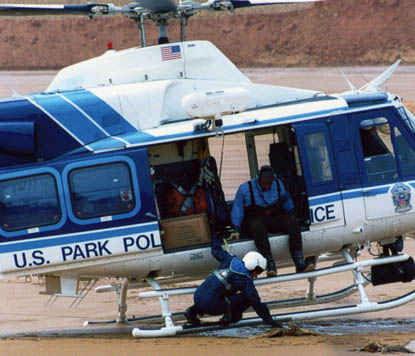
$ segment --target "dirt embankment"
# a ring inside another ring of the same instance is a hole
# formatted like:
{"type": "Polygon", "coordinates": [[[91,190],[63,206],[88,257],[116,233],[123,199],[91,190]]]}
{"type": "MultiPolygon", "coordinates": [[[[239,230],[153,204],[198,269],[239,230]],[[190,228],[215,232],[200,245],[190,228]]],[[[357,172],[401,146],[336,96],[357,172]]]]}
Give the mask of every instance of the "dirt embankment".
{"type": "MultiPolygon", "coordinates": [[[[243,10],[233,14],[198,15],[190,20],[188,28],[188,40],[199,39],[212,41],[233,61],[240,66],[303,66],[336,65],[388,64],[401,57],[406,64],[415,64],[415,36],[413,36],[413,20],[415,16],[415,0],[328,0],[324,3],[318,3],[311,7],[295,7],[295,11],[280,11],[263,8],[259,11],[249,11],[243,10]]],[[[99,55],[105,51],[107,42],[112,41],[116,49],[122,49],[139,45],[138,32],[134,22],[125,18],[117,17],[105,19],[99,18],[91,21],[86,18],[61,17],[13,18],[8,17],[0,19],[0,70],[15,69],[35,69],[58,68],[99,55]]],[[[157,36],[157,29],[153,25],[146,27],[150,43],[154,43],[157,36]]],[[[173,42],[179,38],[176,25],[170,27],[170,37],[173,42]]]]}

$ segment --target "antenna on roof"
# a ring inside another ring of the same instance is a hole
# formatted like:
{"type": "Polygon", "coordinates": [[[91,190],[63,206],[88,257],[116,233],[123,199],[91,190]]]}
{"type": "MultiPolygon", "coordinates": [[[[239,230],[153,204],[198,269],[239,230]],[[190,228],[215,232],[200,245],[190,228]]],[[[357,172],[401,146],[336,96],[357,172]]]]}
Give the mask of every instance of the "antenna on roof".
{"type": "Polygon", "coordinates": [[[356,93],[357,91],[357,89],[351,82],[345,74],[343,70],[339,68],[339,70],[343,77],[346,81],[350,89],[353,93],[356,93]]]}
{"type": "Polygon", "coordinates": [[[21,97],[21,96],[11,85],[3,76],[0,76],[0,81],[4,83],[11,91],[14,94],[11,96],[16,97],[21,97]]]}

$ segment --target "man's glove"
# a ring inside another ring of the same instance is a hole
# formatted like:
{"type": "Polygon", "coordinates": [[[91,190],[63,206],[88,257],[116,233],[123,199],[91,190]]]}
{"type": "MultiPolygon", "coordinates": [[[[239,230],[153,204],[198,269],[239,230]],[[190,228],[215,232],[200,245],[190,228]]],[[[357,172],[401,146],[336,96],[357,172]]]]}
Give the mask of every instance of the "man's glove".
{"type": "Polygon", "coordinates": [[[234,226],[233,228],[233,232],[231,232],[227,239],[229,240],[238,239],[240,238],[240,229],[238,227],[234,226]]]}
{"type": "Polygon", "coordinates": [[[240,238],[240,232],[238,231],[234,231],[236,232],[233,232],[229,235],[227,239],[229,240],[238,239],[240,238]]]}

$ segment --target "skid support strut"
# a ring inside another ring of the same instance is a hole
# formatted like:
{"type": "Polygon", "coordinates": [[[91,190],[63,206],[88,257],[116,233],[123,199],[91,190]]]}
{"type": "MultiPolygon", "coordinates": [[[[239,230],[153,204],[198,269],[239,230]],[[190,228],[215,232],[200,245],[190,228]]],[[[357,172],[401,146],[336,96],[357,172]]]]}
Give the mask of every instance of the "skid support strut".
{"type": "MultiPolygon", "coordinates": [[[[173,336],[177,334],[177,332],[183,330],[183,326],[175,326],[172,318],[172,314],[168,305],[169,299],[169,292],[163,292],[158,297],[161,307],[162,312],[162,316],[165,322],[165,327],[159,329],[153,330],[155,329],[150,330],[135,328],[132,332],[133,336],[138,337],[150,337],[169,336],[173,336]]],[[[151,277],[147,277],[146,280],[154,289],[156,291],[160,291],[161,289],[160,285],[151,277]]]]}
{"type": "Polygon", "coordinates": [[[306,299],[309,300],[315,300],[316,298],[316,296],[314,290],[315,283],[317,278],[315,277],[313,277],[308,279],[309,285],[308,290],[306,295],[306,299]]]}
{"type": "MultiPolygon", "coordinates": [[[[169,297],[168,293],[163,293],[163,295],[158,298],[161,306],[162,313],[162,317],[163,317],[165,321],[166,327],[174,327],[174,324],[172,318],[172,314],[169,307],[168,303],[169,301],[169,297]]],[[[150,277],[149,277],[145,280],[156,290],[160,290],[161,288],[157,281],[150,277]]]]}
{"type": "Polygon", "coordinates": [[[127,305],[126,301],[127,297],[127,293],[129,282],[128,278],[124,278],[121,286],[117,289],[118,303],[118,313],[116,321],[118,323],[126,323],[127,321],[126,313],[127,309],[127,305]]]}
{"type": "MultiPolygon", "coordinates": [[[[369,304],[370,304],[369,300],[364,289],[365,283],[365,281],[362,275],[363,266],[358,266],[357,268],[352,270],[354,278],[355,285],[357,286],[359,292],[361,303],[362,305],[369,304]]],[[[343,255],[348,263],[353,263],[353,260],[349,253],[348,253],[346,249],[342,250],[343,255]]]]}

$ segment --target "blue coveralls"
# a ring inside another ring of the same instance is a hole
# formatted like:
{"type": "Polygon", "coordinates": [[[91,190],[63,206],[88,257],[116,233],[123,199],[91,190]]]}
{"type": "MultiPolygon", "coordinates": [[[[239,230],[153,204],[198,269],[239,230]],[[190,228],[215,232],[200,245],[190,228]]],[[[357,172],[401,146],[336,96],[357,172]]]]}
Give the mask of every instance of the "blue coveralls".
{"type": "MultiPolygon", "coordinates": [[[[256,205],[263,207],[272,206],[279,202],[280,202],[287,213],[293,209],[294,209],[294,204],[290,196],[281,180],[279,180],[280,191],[280,195],[279,195],[276,181],[274,180],[269,191],[264,191],[260,185],[257,178],[251,180],[255,202],[256,205]]],[[[232,208],[231,215],[231,220],[233,225],[240,228],[244,217],[244,212],[245,208],[251,206],[251,196],[248,182],[245,182],[238,188],[232,208]]]]}
{"type": "Polygon", "coordinates": [[[194,297],[194,302],[199,314],[222,315],[227,313],[227,303],[225,298],[229,299],[232,315],[232,321],[239,321],[242,317],[242,313],[251,306],[260,317],[268,324],[272,324],[273,320],[270,314],[268,307],[261,301],[249,271],[245,267],[243,261],[239,258],[230,254],[222,249],[220,242],[212,238],[211,250],[212,254],[220,263],[219,270],[230,268],[232,273],[228,281],[233,288],[232,294],[227,292],[224,284],[213,274],[208,277],[196,291],[194,297]]]}
{"type": "Polygon", "coordinates": [[[243,183],[238,189],[233,205],[231,215],[231,220],[233,225],[236,229],[240,229],[242,236],[254,239],[257,250],[268,260],[268,266],[272,266],[274,263],[272,256],[271,248],[268,237],[268,233],[283,233],[289,235],[289,245],[290,253],[296,265],[303,266],[302,257],[295,257],[302,255],[302,239],[300,227],[293,215],[294,204],[288,192],[281,181],[277,177],[272,183],[271,187],[268,191],[264,191],[257,178],[250,180],[252,191],[248,182],[243,183]],[[277,210],[277,204],[281,208],[277,210]]]}

